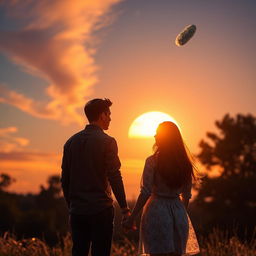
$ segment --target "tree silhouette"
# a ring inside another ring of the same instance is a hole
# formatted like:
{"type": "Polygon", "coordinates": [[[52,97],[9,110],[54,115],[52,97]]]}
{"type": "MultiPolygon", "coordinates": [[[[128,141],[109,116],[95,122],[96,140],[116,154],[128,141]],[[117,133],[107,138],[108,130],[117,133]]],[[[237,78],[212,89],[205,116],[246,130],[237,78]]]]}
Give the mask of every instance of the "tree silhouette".
{"type": "Polygon", "coordinates": [[[45,212],[43,217],[38,224],[44,223],[44,227],[40,231],[44,233],[45,240],[50,243],[52,242],[55,243],[58,239],[58,234],[62,235],[66,233],[67,229],[68,217],[68,212],[66,208],[66,204],[64,199],[61,193],[61,184],[59,175],[53,175],[48,178],[47,183],[47,187],[41,186],[41,192],[37,195],[36,199],[36,203],[40,212],[45,212]]]}
{"type": "Polygon", "coordinates": [[[42,186],[39,194],[18,194],[11,192],[7,192],[6,188],[15,180],[7,174],[0,174],[0,235],[7,231],[14,232],[18,239],[25,237],[37,237],[42,238],[50,245],[56,244],[59,240],[59,238],[66,234],[68,218],[65,200],[61,195],[61,188],[60,177],[57,175],[53,175],[48,178],[46,187],[42,186]]]}
{"type": "Polygon", "coordinates": [[[5,190],[16,180],[7,174],[1,172],[0,177],[0,217],[1,215],[0,222],[0,233],[4,232],[8,230],[12,230],[14,225],[15,222],[16,224],[17,217],[19,214],[19,210],[16,201],[16,197],[14,196],[10,193],[5,190]]]}
{"type": "Polygon", "coordinates": [[[61,194],[61,187],[60,176],[56,175],[53,175],[49,177],[47,181],[47,188],[41,185],[41,191],[39,195],[46,198],[48,202],[48,200],[53,200],[59,198],[60,198],[61,194]]]}
{"type": "Polygon", "coordinates": [[[199,145],[201,150],[198,156],[201,162],[206,166],[209,175],[211,169],[215,168],[219,170],[221,174],[215,178],[208,175],[204,178],[197,197],[193,205],[193,209],[197,212],[198,218],[195,216],[199,221],[204,229],[209,229],[213,226],[219,226],[220,228],[231,229],[235,227],[237,232],[242,234],[246,228],[248,235],[254,229],[256,222],[256,191],[255,187],[256,183],[256,119],[252,114],[244,115],[238,114],[233,118],[227,113],[222,120],[214,122],[219,130],[219,134],[211,132],[207,132],[208,141],[202,140],[199,145]]]}
{"type": "Polygon", "coordinates": [[[14,182],[15,182],[15,179],[11,178],[8,174],[3,173],[1,174],[0,175],[0,191],[6,190],[5,189],[8,187],[14,182]]]}

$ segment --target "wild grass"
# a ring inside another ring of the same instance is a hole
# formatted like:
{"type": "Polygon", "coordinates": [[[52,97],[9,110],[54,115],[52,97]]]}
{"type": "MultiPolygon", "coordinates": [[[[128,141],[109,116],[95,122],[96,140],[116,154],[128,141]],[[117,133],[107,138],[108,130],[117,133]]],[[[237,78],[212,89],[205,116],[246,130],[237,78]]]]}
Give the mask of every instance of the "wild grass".
{"type": "MultiPolygon", "coordinates": [[[[71,254],[72,242],[69,234],[65,237],[63,239],[62,243],[52,248],[48,246],[45,242],[36,238],[24,239],[20,240],[16,240],[14,236],[10,235],[9,233],[5,233],[0,239],[0,256],[70,256],[71,254]]],[[[228,237],[227,233],[215,230],[206,238],[202,238],[200,243],[201,245],[201,256],[256,256],[256,239],[254,238],[249,242],[241,242],[237,236],[228,237]]],[[[112,248],[112,256],[133,256],[137,255],[137,249],[135,244],[131,242],[126,238],[123,240],[118,242],[114,242],[112,248]]]]}
{"type": "Polygon", "coordinates": [[[63,247],[59,246],[59,245],[53,248],[51,248],[43,241],[37,238],[33,238],[18,240],[16,240],[14,236],[9,234],[10,233],[6,232],[3,237],[0,238],[0,256],[69,256],[71,251],[72,243],[69,235],[63,238],[63,247]]]}
{"type": "Polygon", "coordinates": [[[214,229],[212,233],[206,238],[202,238],[201,241],[202,246],[201,249],[201,255],[204,256],[255,256],[256,254],[256,241],[255,232],[254,234],[250,241],[241,242],[238,237],[238,236],[235,235],[231,236],[226,232],[221,231],[217,229],[214,229]]]}

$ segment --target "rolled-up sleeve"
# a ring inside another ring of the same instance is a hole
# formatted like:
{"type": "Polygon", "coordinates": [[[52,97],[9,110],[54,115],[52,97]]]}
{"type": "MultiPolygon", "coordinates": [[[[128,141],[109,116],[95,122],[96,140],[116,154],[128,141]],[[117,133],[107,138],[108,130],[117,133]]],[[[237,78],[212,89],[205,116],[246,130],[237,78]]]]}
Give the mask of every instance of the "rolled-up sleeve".
{"type": "Polygon", "coordinates": [[[153,185],[154,173],[154,167],[152,161],[152,159],[148,158],[145,162],[145,164],[141,180],[140,189],[141,194],[142,194],[148,197],[152,194],[153,185]]]}
{"type": "Polygon", "coordinates": [[[120,170],[121,164],[118,155],[118,149],[117,144],[114,138],[112,138],[108,141],[106,149],[106,166],[107,176],[111,186],[113,192],[120,207],[122,208],[127,207],[126,197],[124,187],[120,170]]]}

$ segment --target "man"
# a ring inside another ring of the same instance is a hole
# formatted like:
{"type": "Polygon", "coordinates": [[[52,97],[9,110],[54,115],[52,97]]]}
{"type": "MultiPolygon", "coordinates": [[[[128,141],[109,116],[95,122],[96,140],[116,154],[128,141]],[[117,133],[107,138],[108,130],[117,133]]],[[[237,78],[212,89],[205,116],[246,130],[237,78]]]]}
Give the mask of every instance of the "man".
{"type": "Polygon", "coordinates": [[[92,256],[110,256],[112,238],[114,210],[113,205],[113,200],[111,194],[111,188],[121,209],[124,218],[129,215],[130,211],[127,205],[125,193],[120,170],[121,165],[119,159],[117,145],[115,139],[102,132],[108,129],[111,119],[110,117],[111,113],[109,108],[113,103],[108,99],[94,99],[85,104],[84,111],[89,123],[85,129],[75,134],[65,143],[62,162],[62,174],[61,179],[64,196],[67,202],[70,214],[70,220],[73,244],[72,253],[73,256],[87,256],[91,245],[91,250],[92,256]]]}

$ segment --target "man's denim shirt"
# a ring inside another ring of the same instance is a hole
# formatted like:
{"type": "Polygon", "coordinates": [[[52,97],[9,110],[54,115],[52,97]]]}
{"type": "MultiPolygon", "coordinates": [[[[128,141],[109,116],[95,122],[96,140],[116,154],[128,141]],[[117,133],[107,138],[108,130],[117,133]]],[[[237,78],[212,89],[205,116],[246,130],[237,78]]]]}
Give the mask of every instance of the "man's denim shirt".
{"type": "Polygon", "coordinates": [[[111,194],[111,187],[121,208],[127,207],[125,194],[120,169],[121,164],[118,155],[118,149],[115,139],[104,133],[102,129],[95,125],[87,125],[85,129],[75,134],[65,143],[64,148],[62,162],[62,171],[61,180],[64,196],[68,204],[70,213],[75,214],[95,214],[113,205],[113,201],[111,194]]]}

